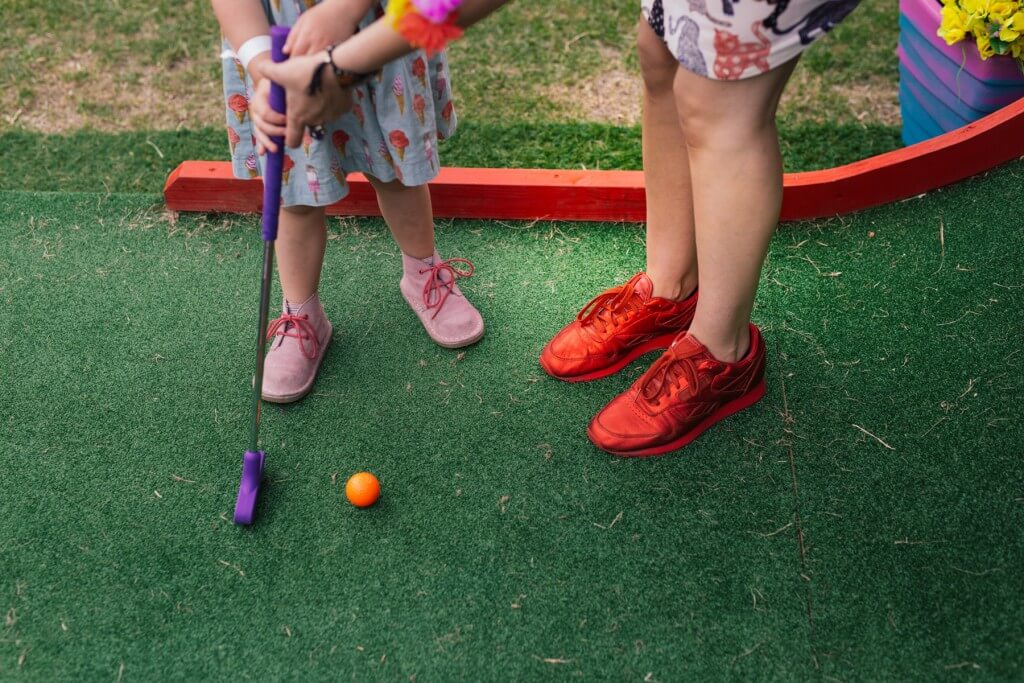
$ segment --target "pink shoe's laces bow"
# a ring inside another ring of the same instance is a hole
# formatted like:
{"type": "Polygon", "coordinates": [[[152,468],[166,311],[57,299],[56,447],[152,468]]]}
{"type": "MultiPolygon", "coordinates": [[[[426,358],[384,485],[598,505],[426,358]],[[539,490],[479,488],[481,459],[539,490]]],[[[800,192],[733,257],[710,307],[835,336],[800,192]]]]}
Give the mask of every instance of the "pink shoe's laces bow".
{"type": "Polygon", "coordinates": [[[317,338],[316,331],[310,322],[308,314],[296,315],[285,313],[268,325],[267,340],[279,335],[283,337],[291,337],[299,340],[299,346],[304,356],[310,360],[315,360],[318,352],[319,344],[317,338]]]}
{"type": "Polygon", "coordinates": [[[446,260],[439,260],[430,267],[419,270],[419,274],[430,273],[423,287],[423,303],[427,309],[436,308],[431,318],[437,316],[448,297],[452,293],[457,279],[461,277],[471,277],[475,269],[474,265],[470,260],[463,258],[453,258],[446,260]],[[456,264],[464,264],[467,269],[460,269],[456,264]],[[443,276],[447,273],[447,279],[443,276]]]}

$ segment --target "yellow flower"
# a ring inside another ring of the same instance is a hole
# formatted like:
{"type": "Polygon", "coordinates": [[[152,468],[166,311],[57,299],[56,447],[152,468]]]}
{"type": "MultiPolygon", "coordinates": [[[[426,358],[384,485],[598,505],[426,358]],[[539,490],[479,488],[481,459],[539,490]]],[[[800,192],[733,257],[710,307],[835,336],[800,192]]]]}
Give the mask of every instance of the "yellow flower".
{"type": "Polygon", "coordinates": [[[959,25],[963,26],[965,33],[977,33],[978,28],[985,29],[986,25],[987,4],[990,0],[959,0],[959,3],[951,3],[943,8],[943,18],[956,15],[959,25]],[[985,3],[983,7],[981,3],[985,3]]]}
{"type": "Polygon", "coordinates": [[[967,14],[952,4],[948,4],[942,8],[942,20],[939,28],[937,32],[938,36],[944,38],[947,44],[951,45],[964,39],[967,31],[966,24],[967,14]]]}
{"type": "Polygon", "coordinates": [[[1015,41],[1024,31],[1024,11],[1017,11],[1004,22],[999,32],[999,39],[1009,43],[1015,41]]]}
{"type": "Polygon", "coordinates": [[[976,40],[981,58],[985,60],[995,55],[995,52],[987,35],[977,36],[976,40]]]}
{"type": "Polygon", "coordinates": [[[945,40],[948,45],[952,45],[963,40],[965,37],[965,31],[961,28],[952,28],[944,31],[940,29],[939,36],[945,39],[945,40]]]}
{"type": "Polygon", "coordinates": [[[996,0],[989,6],[989,17],[994,23],[1003,24],[1010,18],[1019,7],[1017,3],[1009,0],[996,0]]]}
{"type": "Polygon", "coordinates": [[[989,7],[992,1],[993,0],[961,0],[960,5],[963,10],[969,14],[979,16],[986,16],[989,12],[989,7]]]}

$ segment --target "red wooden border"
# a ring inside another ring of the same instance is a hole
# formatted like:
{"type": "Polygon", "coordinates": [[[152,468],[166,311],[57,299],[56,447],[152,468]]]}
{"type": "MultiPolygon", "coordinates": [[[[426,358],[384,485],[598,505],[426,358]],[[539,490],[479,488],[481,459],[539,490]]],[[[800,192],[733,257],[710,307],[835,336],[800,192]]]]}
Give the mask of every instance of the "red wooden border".
{"type": "MultiPolygon", "coordinates": [[[[833,216],[908,198],[968,178],[1024,155],[1024,98],[980,120],[931,140],[832,169],[786,175],[781,220],[794,220],[833,216]]],[[[561,170],[444,168],[430,186],[435,216],[459,218],[639,222],[645,221],[645,196],[641,171],[581,171],[561,170]]],[[[229,162],[185,161],[170,174],[163,191],[168,209],[179,211],[258,212],[262,201],[262,183],[234,178],[229,162]]],[[[332,215],[379,216],[375,193],[361,173],[349,177],[350,195],[327,209],[332,215]]]]}

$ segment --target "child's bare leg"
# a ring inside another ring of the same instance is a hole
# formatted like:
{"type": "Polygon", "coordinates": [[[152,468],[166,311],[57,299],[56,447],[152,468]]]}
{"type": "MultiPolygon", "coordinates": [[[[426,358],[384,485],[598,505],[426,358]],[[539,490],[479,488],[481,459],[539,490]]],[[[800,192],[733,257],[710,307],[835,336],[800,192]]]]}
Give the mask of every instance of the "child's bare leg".
{"type": "Polygon", "coordinates": [[[294,206],[281,209],[279,231],[275,247],[282,290],[287,301],[294,304],[301,304],[317,293],[326,245],[325,211],[323,207],[294,206]]]}
{"type": "Polygon", "coordinates": [[[647,202],[647,273],[654,285],[653,295],[671,299],[679,299],[689,295],[697,286],[698,277],[690,169],[685,141],[680,125],[673,85],[679,63],[646,21],[641,19],[637,41],[639,58],[644,85],[643,124],[643,144],[644,174],[647,202]]]}
{"type": "Polygon", "coordinates": [[[700,77],[680,67],[675,78],[676,101],[690,163],[701,293],[690,331],[719,360],[731,362],[743,357],[749,346],[749,322],[760,274],[768,244],[777,225],[782,195],[782,165],[775,116],[780,95],[795,65],[796,59],[767,73],[739,81],[716,81],[700,77]]]}
{"type": "Polygon", "coordinates": [[[644,176],[646,191],[646,276],[638,274],[623,285],[598,296],[596,305],[589,304],[544,347],[540,359],[541,367],[551,376],[567,381],[591,381],[619,371],[641,355],[667,346],[688,326],[694,312],[696,296],[692,296],[698,278],[689,162],[672,86],[680,64],[647,22],[642,19],[638,27],[637,46],[644,86],[643,137],[644,176]]]}
{"type": "Polygon", "coordinates": [[[376,191],[381,212],[402,252],[408,256],[419,259],[427,259],[433,255],[435,248],[433,214],[428,187],[424,185],[408,187],[397,180],[386,183],[368,175],[369,181],[376,191]]]}
{"type": "Polygon", "coordinates": [[[469,303],[456,283],[458,278],[472,274],[472,264],[459,260],[445,261],[433,257],[436,255],[432,207],[427,185],[408,187],[397,181],[385,183],[376,178],[368,177],[376,191],[381,212],[402,252],[403,274],[399,287],[407,302],[419,318],[429,336],[439,345],[449,348],[459,348],[473,344],[484,335],[484,323],[478,311],[469,303]]]}
{"type": "Polygon", "coordinates": [[[263,398],[270,402],[287,403],[300,399],[311,391],[321,361],[331,338],[333,327],[325,315],[317,294],[326,244],[325,212],[323,207],[294,206],[281,209],[278,235],[275,246],[281,283],[286,303],[284,314],[269,325],[274,337],[267,355],[263,381],[263,398]]]}

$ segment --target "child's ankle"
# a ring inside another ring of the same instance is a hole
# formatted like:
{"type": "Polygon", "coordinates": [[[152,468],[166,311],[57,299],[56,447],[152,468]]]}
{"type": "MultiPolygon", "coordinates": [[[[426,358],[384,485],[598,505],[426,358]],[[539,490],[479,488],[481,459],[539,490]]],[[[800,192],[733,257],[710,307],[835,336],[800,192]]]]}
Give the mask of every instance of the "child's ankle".
{"type": "Polygon", "coordinates": [[[750,329],[746,325],[733,333],[726,333],[714,334],[709,330],[695,329],[691,326],[690,333],[707,348],[708,352],[718,361],[728,364],[736,363],[742,360],[749,354],[751,347],[750,329]]]}
{"type": "Polygon", "coordinates": [[[437,253],[436,248],[427,253],[423,253],[419,252],[413,253],[402,251],[403,256],[407,258],[427,263],[431,262],[437,253]]]}
{"type": "Polygon", "coordinates": [[[284,304],[285,312],[291,315],[298,315],[301,311],[310,312],[310,309],[320,309],[320,304],[318,294],[315,292],[297,303],[292,299],[285,297],[284,304]]]}
{"type": "Polygon", "coordinates": [[[435,250],[430,254],[420,257],[403,252],[403,270],[408,273],[413,274],[417,274],[425,267],[429,268],[440,258],[435,250]]]}
{"type": "Polygon", "coordinates": [[[680,279],[658,277],[657,275],[653,276],[648,273],[653,285],[652,292],[652,296],[673,301],[681,301],[690,297],[697,288],[697,278],[689,274],[680,279]]]}

